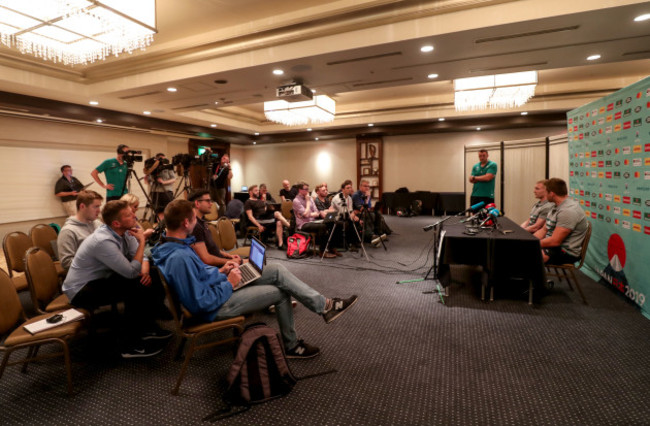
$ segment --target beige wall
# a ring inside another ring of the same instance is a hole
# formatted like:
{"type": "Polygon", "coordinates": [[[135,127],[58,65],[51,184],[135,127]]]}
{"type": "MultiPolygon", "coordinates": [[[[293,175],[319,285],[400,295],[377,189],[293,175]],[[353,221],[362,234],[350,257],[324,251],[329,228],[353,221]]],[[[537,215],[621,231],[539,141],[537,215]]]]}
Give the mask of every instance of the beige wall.
{"type": "MultiPolygon", "coordinates": [[[[59,200],[53,194],[53,185],[60,175],[59,168],[62,163],[72,164],[75,176],[85,183],[91,183],[90,171],[104,159],[115,156],[115,147],[122,142],[134,149],[142,150],[145,157],[164,151],[170,159],[176,153],[187,152],[187,139],[95,126],[61,123],[29,119],[0,117],[0,162],[0,178],[4,184],[0,187],[3,203],[1,215],[5,220],[0,221],[0,236],[11,230],[27,231],[36,223],[63,222],[64,218],[59,200]]],[[[501,131],[398,136],[384,138],[384,191],[391,191],[405,186],[412,190],[450,191],[463,192],[466,177],[463,168],[464,146],[506,140],[517,140],[559,134],[565,129],[540,128],[501,131]]],[[[353,138],[322,142],[309,141],[286,144],[231,147],[231,160],[234,176],[231,182],[232,191],[239,191],[241,187],[266,182],[273,196],[278,194],[283,179],[307,181],[312,187],[323,181],[328,183],[331,190],[337,190],[344,179],[352,179],[356,187],[356,143],[353,138]]],[[[135,171],[142,177],[142,163],[136,163],[135,171]]],[[[90,187],[105,195],[104,191],[95,184],[90,187]]],[[[135,186],[134,193],[143,198],[140,188],[135,186]]]]}
{"type": "MultiPolygon", "coordinates": [[[[132,149],[143,151],[145,158],[158,152],[163,152],[170,156],[178,152],[187,152],[187,139],[151,134],[133,130],[123,130],[85,124],[60,123],[24,118],[0,117],[0,181],[4,182],[0,187],[0,196],[3,201],[0,213],[0,237],[9,231],[18,230],[26,232],[36,223],[63,223],[65,218],[60,201],[54,194],[54,184],[61,175],[59,166],[69,163],[73,168],[73,174],[84,184],[93,182],[90,172],[104,160],[116,156],[116,146],[124,142],[132,149]]],[[[143,199],[142,191],[133,180],[134,193],[143,199]]],[[[94,183],[90,188],[105,196],[105,191],[94,183]]],[[[134,169],[142,178],[142,163],[136,163],[134,169]]]]}

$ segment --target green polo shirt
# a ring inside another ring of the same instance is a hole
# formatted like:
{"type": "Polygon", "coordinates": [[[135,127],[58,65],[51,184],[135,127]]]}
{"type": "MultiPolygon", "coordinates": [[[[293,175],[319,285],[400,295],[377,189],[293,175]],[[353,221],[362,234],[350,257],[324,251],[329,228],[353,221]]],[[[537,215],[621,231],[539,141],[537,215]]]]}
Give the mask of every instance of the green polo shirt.
{"type": "Polygon", "coordinates": [[[114,190],[107,190],[106,197],[122,196],[127,170],[127,163],[120,164],[116,158],[111,159],[108,159],[101,163],[96,169],[99,172],[105,174],[106,184],[114,184],[114,190]]]}
{"type": "Polygon", "coordinates": [[[471,172],[471,176],[482,176],[489,173],[493,174],[495,178],[488,182],[474,182],[471,196],[480,197],[485,197],[494,198],[495,185],[497,170],[497,164],[489,160],[483,167],[480,162],[474,165],[471,172]]]}

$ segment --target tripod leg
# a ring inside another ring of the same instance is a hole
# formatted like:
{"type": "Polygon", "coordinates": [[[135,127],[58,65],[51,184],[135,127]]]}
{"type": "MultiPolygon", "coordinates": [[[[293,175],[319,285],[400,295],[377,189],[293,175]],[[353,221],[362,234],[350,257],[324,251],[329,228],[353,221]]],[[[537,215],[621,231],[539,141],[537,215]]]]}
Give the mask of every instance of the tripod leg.
{"type": "Polygon", "coordinates": [[[335,221],[334,226],[333,226],[329,236],[325,247],[321,255],[321,262],[323,261],[325,253],[326,253],[329,247],[330,242],[335,231],[337,224],[335,221]]]}

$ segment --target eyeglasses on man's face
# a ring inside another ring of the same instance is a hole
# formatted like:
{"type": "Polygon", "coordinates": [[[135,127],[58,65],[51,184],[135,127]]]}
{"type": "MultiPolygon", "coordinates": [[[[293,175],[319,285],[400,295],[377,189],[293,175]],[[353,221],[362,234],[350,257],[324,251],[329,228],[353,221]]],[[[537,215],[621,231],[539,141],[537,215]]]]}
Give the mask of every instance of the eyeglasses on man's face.
{"type": "Polygon", "coordinates": [[[200,199],[197,201],[201,202],[205,202],[212,203],[212,200],[210,199],[200,199]]]}

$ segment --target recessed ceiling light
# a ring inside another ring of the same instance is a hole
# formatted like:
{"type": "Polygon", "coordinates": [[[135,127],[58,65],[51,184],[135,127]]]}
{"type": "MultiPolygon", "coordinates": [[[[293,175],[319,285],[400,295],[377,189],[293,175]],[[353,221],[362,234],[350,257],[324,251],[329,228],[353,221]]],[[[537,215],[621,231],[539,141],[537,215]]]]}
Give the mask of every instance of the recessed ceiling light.
{"type": "Polygon", "coordinates": [[[149,111],[143,111],[143,114],[145,115],[149,115],[152,113],[149,111]]]}
{"type": "Polygon", "coordinates": [[[421,52],[426,53],[430,52],[434,50],[434,47],[431,45],[425,45],[420,48],[421,52]]]}
{"type": "Polygon", "coordinates": [[[283,75],[284,73],[284,71],[280,69],[275,69],[274,71],[273,69],[273,74],[276,75],[283,75]]]}
{"type": "Polygon", "coordinates": [[[89,104],[95,106],[99,104],[99,103],[100,102],[96,101],[92,100],[94,101],[89,101],[89,104]]]}
{"type": "Polygon", "coordinates": [[[314,89],[310,89],[312,93],[316,93],[316,90],[314,89]]]}
{"type": "Polygon", "coordinates": [[[312,128],[307,128],[306,130],[310,132],[311,130],[312,132],[312,128]]]}
{"type": "Polygon", "coordinates": [[[435,73],[431,73],[433,74],[428,74],[428,76],[426,76],[430,79],[433,79],[438,78],[439,75],[435,73]]]}
{"type": "Polygon", "coordinates": [[[260,134],[259,132],[256,132],[254,133],[256,136],[260,134]]]}
{"type": "Polygon", "coordinates": [[[595,54],[587,57],[587,60],[590,61],[597,60],[601,58],[601,55],[597,54],[595,54]]]}
{"type": "Polygon", "coordinates": [[[528,112],[524,112],[526,111],[522,112],[521,113],[522,116],[528,115],[528,112]]]}
{"type": "Polygon", "coordinates": [[[215,105],[220,103],[217,101],[214,102],[215,105]]]}
{"type": "Polygon", "coordinates": [[[317,141],[320,139],[318,137],[314,139],[317,141]]]}
{"type": "Polygon", "coordinates": [[[104,121],[101,119],[96,119],[97,124],[98,123],[102,123],[104,121]]]}
{"type": "Polygon", "coordinates": [[[636,22],[640,22],[648,20],[650,20],[650,13],[646,13],[648,14],[643,14],[634,18],[635,23],[636,22]]]}
{"type": "Polygon", "coordinates": [[[253,141],[253,145],[256,145],[256,141],[253,141]]]}
{"type": "Polygon", "coordinates": [[[438,121],[442,122],[445,121],[445,118],[443,117],[439,118],[438,117],[438,121]]]}
{"type": "Polygon", "coordinates": [[[481,130],[481,127],[477,127],[476,130],[479,131],[481,130]]]}
{"type": "Polygon", "coordinates": [[[371,127],[375,126],[374,125],[373,123],[370,123],[366,126],[371,127]]]}
{"type": "Polygon", "coordinates": [[[177,92],[177,88],[173,87],[168,87],[166,90],[169,92],[177,92]]]}
{"type": "Polygon", "coordinates": [[[212,128],[216,128],[217,126],[217,124],[212,124],[210,125],[212,128]]]}

